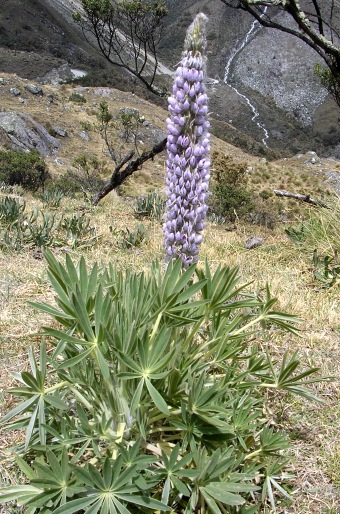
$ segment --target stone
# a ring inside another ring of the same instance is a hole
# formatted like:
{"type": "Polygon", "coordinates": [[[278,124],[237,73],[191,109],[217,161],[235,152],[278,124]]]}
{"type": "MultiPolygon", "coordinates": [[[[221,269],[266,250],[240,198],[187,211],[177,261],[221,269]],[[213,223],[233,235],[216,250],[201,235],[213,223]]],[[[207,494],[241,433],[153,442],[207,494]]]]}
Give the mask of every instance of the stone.
{"type": "Polygon", "coordinates": [[[318,164],[322,161],[321,160],[316,153],[317,152],[311,151],[310,151],[305,154],[305,158],[308,158],[304,161],[305,163],[306,164],[318,164]]]}
{"type": "Polygon", "coordinates": [[[62,167],[66,165],[66,163],[60,159],[56,158],[54,161],[58,166],[62,166],[62,167]]]}
{"type": "Polygon", "coordinates": [[[67,131],[58,126],[53,126],[53,131],[54,129],[55,134],[61,137],[67,137],[68,135],[67,131]]]}
{"type": "Polygon", "coordinates": [[[13,96],[17,96],[21,95],[21,91],[18,88],[14,87],[12,88],[10,88],[10,92],[13,96]]]}
{"type": "Polygon", "coordinates": [[[25,151],[35,150],[45,157],[53,154],[59,149],[60,145],[59,141],[49,134],[48,130],[26,113],[20,112],[0,112],[0,126],[6,133],[13,149],[25,151]]]}
{"type": "Polygon", "coordinates": [[[264,238],[255,236],[250,236],[252,237],[248,238],[245,244],[245,248],[248,249],[252,249],[263,245],[264,243],[264,238]]]}
{"type": "Polygon", "coordinates": [[[43,91],[41,87],[33,84],[29,84],[24,86],[26,90],[30,92],[31,94],[41,96],[43,95],[43,91]]]}
{"type": "Polygon", "coordinates": [[[90,141],[90,137],[88,133],[86,131],[82,131],[78,133],[79,136],[86,141],[90,141]]]}

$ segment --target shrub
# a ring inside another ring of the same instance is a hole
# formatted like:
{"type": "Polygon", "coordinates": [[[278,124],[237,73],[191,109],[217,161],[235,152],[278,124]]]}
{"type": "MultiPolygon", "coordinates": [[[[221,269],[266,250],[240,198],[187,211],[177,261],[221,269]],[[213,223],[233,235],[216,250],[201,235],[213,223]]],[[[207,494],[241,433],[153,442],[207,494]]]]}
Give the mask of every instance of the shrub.
{"type": "Polygon", "coordinates": [[[37,151],[31,151],[26,153],[15,151],[0,151],[0,181],[11,186],[16,185],[20,185],[29,190],[35,191],[44,185],[45,182],[49,177],[46,164],[43,159],[37,151]]]}
{"type": "Polygon", "coordinates": [[[69,170],[63,175],[58,177],[54,182],[54,187],[62,191],[65,195],[72,196],[77,193],[82,192],[86,197],[93,194],[99,190],[104,186],[105,182],[101,175],[107,173],[106,163],[93,156],[89,156],[85,154],[81,154],[74,160],[73,164],[77,170],[69,170]]]}
{"type": "Polygon", "coordinates": [[[4,197],[6,198],[0,199],[0,222],[6,224],[10,224],[18,220],[23,215],[25,208],[25,204],[14,198],[8,197],[4,197]]]}
{"type": "Polygon", "coordinates": [[[213,273],[208,264],[199,271],[193,264],[183,273],[181,260],[171,261],[164,273],[162,265],[154,264],[149,274],[117,270],[114,266],[99,271],[97,263],[88,271],[83,258],[76,267],[68,255],[65,265],[60,264],[51,252],[46,252],[49,276],[56,295],[56,305],[36,304],[31,305],[54,318],[52,325],[44,329],[52,348],[46,353],[45,342],[41,344],[39,365],[31,348],[30,355],[31,370],[16,374],[21,384],[10,392],[24,399],[1,420],[10,429],[26,430],[26,441],[16,447],[16,462],[31,484],[1,487],[1,503],[15,499],[28,506],[30,512],[110,512],[129,513],[154,512],[195,513],[204,506],[207,513],[212,505],[214,513],[254,513],[267,497],[275,511],[275,493],[286,494],[280,477],[287,460],[283,453],[288,445],[287,436],[275,426],[267,428],[265,401],[272,391],[284,391],[314,398],[304,384],[318,381],[310,376],[316,369],[298,372],[299,360],[296,352],[278,362],[270,357],[270,342],[276,330],[295,332],[295,317],[272,310],[276,300],[271,298],[268,289],[264,299],[240,286],[237,268],[218,267],[213,273]]]}
{"type": "Polygon", "coordinates": [[[81,94],[76,92],[72,92],[70,96],[69,97],[69,101],[71,101],[75,103],[86,103],[86,98],[81,94]]]}
{"type": "Polygon", "coordinates": [[[78,246],[79,240],[88,236],[93,233],[93,229],[90,225],[90,219],[83,213],[80,214],[74,214],[70,217],[66,217],[63,219],[62,228],[66,231],[67,237],[67,244],[74,248],[78,246]]]}
{"type": "Polygon", "coordinates": [[[228,220],[233,221],[237,218],[245,217],[253,208],[253,201],[252,194],[246,189],[247,175],[247,162],[236,162],[231,156],[215,151],[212,155],[212,173],[211,194],[209,202],[211,210],[218,216],[223,217],[228,220]]]}
{"type": "Polygon", "coordinates": [[[134,247],[140,247],[146,239],[146,233],[144,225],[140,222],[132,231],[127,228],[119,232],[121,237],[121,239],[118,244],[121,249],[130,249],[134,247]]]}
{"type": "Polygon", "coordinates": [[[162,220],[164,214],[165,208],[165,200],[163,196],[156,192],[152,192],[146,196],[144,196],[137,198],[135,208],[135,215],[138,217],[148,217],[154,219],[158,221],[162,220]]]}
{"type": "Polygon", "coordinates": [[[41,198],[42,202],[50,207],[54,208],[58,208],[62,199],[64,195],[63,191],[59,188],[56,188],[52,187],[54,188],[49,188],[43,191],[43,192],[40,198],[41,198]]]}

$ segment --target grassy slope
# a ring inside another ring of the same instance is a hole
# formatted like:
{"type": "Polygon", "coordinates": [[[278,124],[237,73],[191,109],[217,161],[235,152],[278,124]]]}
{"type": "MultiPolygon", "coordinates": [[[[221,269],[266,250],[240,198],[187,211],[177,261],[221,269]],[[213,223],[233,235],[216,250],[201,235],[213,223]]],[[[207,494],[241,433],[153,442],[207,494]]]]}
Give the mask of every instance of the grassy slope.
{"type": "MultiPolygon", "coordinates": [[[[236,231],[228,232],[221,226],[209,224],[206,230],[201,259],[208,257],[212,264],[239,265],[244,282],[254,280],[253,288],[261,291],[268,281],[272,292],[279,300],[279,307],[304,318],[302,338],[298,340],[285,336],[276,335],[271,342],[274,354],[279,355],[289,346],[300,349],[305,363],[320,366],[322,375],[339,376],[340,355],[339,288],[320,292],[312,278],[311,261],[313,246],[298,247],[288,240],[280,226],[274,231],[249,226],[238,226],[236,231]],[[250,251],[244,249],[245,239],[254,234],[265,237],[265,245],[250,251]]],[[[340,477],[339,470],[339,391],[337,383],[320,385],[315,388],[326,404],[314,405],[293,397],[284,402],[281,396],[267,406],[270,422],[281,426],[289,432],[292,440],[292,471],[297,475],[291,489],[296,500],[291,507],[282,502],[278,512],[293,514],[340,513],[339,494],[340,477]]],[[[27,305],[28,300],[38,301],[51,299],[44,261],[28,250],[19,254],[0,254],[0,361],[2,372],[1,391],[1,415],[13,405],[13,399],[5,392],[14,382],[10,373],[25,368],[28,344],[38,345],[39,338],[35,335],[48,319],[33,312],[27,305]]],[[[55,157],[48,159],[52,173],[64,172],[78,153],[88,152],[106,160],[103,144],[98,134],[91,129],[89,143],[83,141],[77,134],[82,128],[81,122],[95,123],[94,112],[101,98],[90,90],[84,93],[87,99],[86,104],[80,106],[68,101],[72,87],[53,88],[45,86],[46,93],[53,93],[57,99],[47,110],[46,97],[38,98],[31,96],[22,104],[8,93],[8,87],[24,85],[21,79],[5,76],[6,85],[0,87],[1,103],[7,110],[24,110],[45,123],[56,124],[66,129],[70,137],[61,140],[62,147],[57,158],[66,164],[62,167],[53,162],[55,157]]],[[[76,261],[82,253],[88,262],[114,262],[121,267],[131,266],[135,269],[148,269],[149,263],[156,258],[163,259],[161,224],[145,220],[149,239],[142,247],[128,251],[121,251],[109,228],[133,228],[137,222],[133,215],[133,205],[112,194],[95,209],[89,208],[88,213],[98,239],[98,243],[70,253],[76,261]]],[[[238,160],[246,160],[253,169],[250,173],[250,182],[254,189],[273,188],[281,186],[298,190],[298,179],[303,192],[309,182],[308,192],[318,195],[322,179],[315,174],[315,168],[304,165],[301,159],[286,160],[268,164],[215,139],[213,143],[215,148],[223,149],[238,160]]],[[[130,94],[114,91],[107,99],[113,112],[125,106],[138,108],[152,126],[143,138],[145,148],[163,129],[164,111],[130,94]]],[[[133,194],[163,187],[164,156],[160,156],[150,164],[126,188],[126,193],[133,194]]],[[[13,471],[7,449],[21,435],[4,433],[0,436],[1,478],[5,483],[18,480],[13,471]]],[[[83,201],[62,199],[61,210],[69,215],[83,208],[83,201]]],[[[36,205],[41,206],[39,200],[27,195],[27,210],[36,205]]],[[[65,250],[56,250],[63,260],[65,250]]],[[[116,144],[121,145],[123,140],[116,138],[116,144]]],[[[0,508],[1,514],[10,512],[0,508]]],[[[307,216],[309,211],[307,206],[304,211],[307,216]]]]}

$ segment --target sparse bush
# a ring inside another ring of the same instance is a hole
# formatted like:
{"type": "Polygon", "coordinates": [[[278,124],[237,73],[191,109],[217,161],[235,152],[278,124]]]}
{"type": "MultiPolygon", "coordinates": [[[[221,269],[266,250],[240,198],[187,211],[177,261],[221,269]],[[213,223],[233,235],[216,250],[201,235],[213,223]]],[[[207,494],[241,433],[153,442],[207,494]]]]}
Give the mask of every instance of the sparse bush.
{"type": "Polygon", "coordinates": [[[138,217],[148,217],[155,220],[160,221],[164,215],[166,199],[157,192],[153,192],[145,196],[137,198],[135,208],[135,215],[138,217]]]}
{"type": "Polygon", "coordinates": [[[232,157],[221,152],[215,151],[212,155],[212,170],[211,193],[209,200],[210,209],[218,216],[224,218],[228,221],[233,221],[237,218],[245,217],[253,209],[253,201],[252,194],[246,189],[247,175],[247,162],[236,162],[232,157]]]}
{"type": "Polygon", "coordinates": [[[79,104],[86,103],[86,98],[81,94],[76,92],[72,92],[70,96],[69,97],[69,101],[71,101],[75,103],[81,103],[79,104]]]}
{"type": "Polygon", "coordinates": [[[99,190],[104,186],[105,182],[102,175],[107,173],[108,169],[105,162],[100,160],[94,156],[89,156],[85,154],[81,154],[74,160],[73,164],[77,170],[67,170],[66,173],[54,180],[54,187],[62,191],[67,196],[73,196],[78,193],[82,193],[86,196],[91,195],[99,190]]]}
{"type": "Polygon", "coordinates": [[[54,208],[58,208],[63,197],[65,196],[63,191],[59,188],[49,188],[45,190],[44,190],[40,198],[44,204],[49,206],[50,207],[54,208]]]}
{"type": "Polygon", "coordinates": [[[140,223],[136,225],[136,227],[132,231],[127,228],[120,231],[120,235],[121,239],[119,240],[118,245],[121,249],[130,249],[134,247],[138,247],[142,245],[142,244],[146,239],[146,231],[144,225],[140,223]]]}
{"type": "Polygon", "coordinates": [[[267,189],[263,189],[265,190],[260,191],[259,195],[262,200],[266,200],[272,197],[274,194],[271,190],[267,189]]]}
{"type": "Polygon", "coordinates": [[[337,250],[332,257],[328,256],[323,257],[318,254],[317,250],[314,250],[313,257],[314,272],[313,273],[316,279],[322,282],[324,288],[328,288],[333,287],[336,285],[340,286],[340,265],[337,250]]]}
{"type": "Polygon", "coordinates": [[[6,224],[10,224],[16,221],[23,215],[25,208],[25,203],[21,202],[14,198],[6,197],[0,200],[0,222],[6,224]]]}
{"type": "Polygon", "coordinates": [[[16,185],[20,185],[26,189],[33,191],[35,191],[42,187],[49,176],[46,164],[43,159],[37,151],[31,151],[27,153],[16,151],[0,151],[0,181],[11,186],[16,185]]]}
{"type": "Polygon", "coordinates": [[[75,214],[70,217],[64,217],[62,227],[66,231],[67,235],[67,244],[74,248],[78,246],[80,239],[87,237],[91,234],[92,236],[93,230],[90,224],[90,219],[83,213],[80,214],[75,214]]]}
{"type": "Polygon", "coordinates": [[[80,124],[83,131],[88,131],[92,130],[92,125],[91,123],[86,121],[82,121],[80,124]]]}

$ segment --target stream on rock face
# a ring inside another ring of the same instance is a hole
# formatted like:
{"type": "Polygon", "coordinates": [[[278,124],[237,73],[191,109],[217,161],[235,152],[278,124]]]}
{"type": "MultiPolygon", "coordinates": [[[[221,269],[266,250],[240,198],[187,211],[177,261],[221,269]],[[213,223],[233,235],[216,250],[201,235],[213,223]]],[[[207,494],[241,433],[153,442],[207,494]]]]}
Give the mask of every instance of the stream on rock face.
{"type": "MultiPolygon", "coordinates": [[[[251,109],[253,114],[251,121],[255,123],[263,132],[265,136],[262,138],[262,142],[267,148],[267,141],[269,138],[269,134],[262,122],[256,121],[259,116],[259,113],[254,105],[247,96],[242,93],[235,87],[229,83],[230,73],[230,69],[233,62],[235,58],[243,49],[249,41],[250,37],[255,34],[257,30],[261,28],[258,21],[254,20],[251,26],[243,40],[241,41],[240,45],[233,50],[228,60],[225,68],[224,83],[234,90],[236,94],[245,100],[247,104],[251,109]]],[[[261,16],[261,17],[266,13],[267,9],[266,6],[261,16]]]]}

